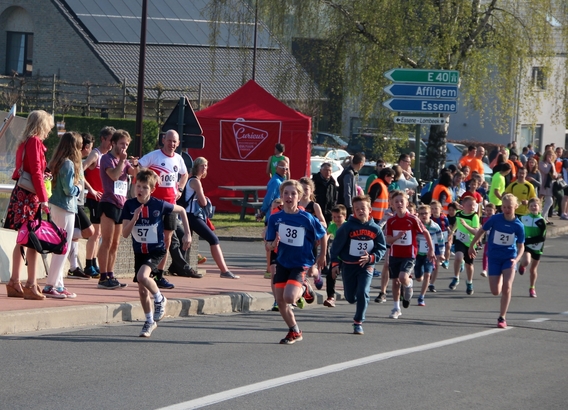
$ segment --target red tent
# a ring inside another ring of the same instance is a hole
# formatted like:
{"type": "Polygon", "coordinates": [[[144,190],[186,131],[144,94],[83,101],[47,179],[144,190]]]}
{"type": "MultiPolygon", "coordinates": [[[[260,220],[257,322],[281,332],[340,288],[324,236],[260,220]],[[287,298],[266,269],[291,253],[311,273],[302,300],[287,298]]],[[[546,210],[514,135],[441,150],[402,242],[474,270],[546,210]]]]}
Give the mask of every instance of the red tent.
{"type": "Polygon", "coordinates": [[[291,162],[291,177],[297,179],[310,174],[310,152],[311,118],[298,112],[282,103],[251,79],[243,86],[221,101],[195,113],[202,127],[205,140],[204,150],[189,150],[190,155],[194,158],[202,156],[208,160],[208,173],[206,178],[202,181],[206,195],[211,199],[217,210],[234,212],[240,210],[228,201],[219,200],[220,197],[235,196],[233,192],[217,188],[220,186],[267,185],[269,178],[266,172],[267,159],[274,153],[275,143],[285,144],[285,155],[289,157],[291,162]]]}

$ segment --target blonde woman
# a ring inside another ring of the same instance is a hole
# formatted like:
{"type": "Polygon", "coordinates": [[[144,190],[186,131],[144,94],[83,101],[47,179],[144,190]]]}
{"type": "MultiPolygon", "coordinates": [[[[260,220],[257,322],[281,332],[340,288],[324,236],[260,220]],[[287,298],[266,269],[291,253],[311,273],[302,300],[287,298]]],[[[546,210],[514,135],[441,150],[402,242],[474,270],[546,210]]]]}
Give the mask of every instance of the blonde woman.
{"type": "MultiPolygon", "coordinates": [[[[50,177],[45,172],[47,166],[45,156],[46,148],[43,143],[54,126],[53,116],[42,110],[37,110],[30,113],[16,153],[16,166],[11,179],[16,180],[20,179],[20,169],[30,174],[35,192],[28,191],[16,185],[11,195],[4,227],[8,229],[19,230],[21,226],[34,218],[40,206],[44,211],[48,212],[48,196],[43,179],[50,177]]],[[[25,249],[28,277],[26,284],[22,287],[20,277],[23,266],[23,259],[20,251],[24,249],[16,243],[13,251],[12,260],[12,274],[9,282],[6,286],[8,297],[17,297],[35,300],[41,300],[46,299],[37,285],[35,267],[38,254],[34,249],[29,248],[25,249]]]]}

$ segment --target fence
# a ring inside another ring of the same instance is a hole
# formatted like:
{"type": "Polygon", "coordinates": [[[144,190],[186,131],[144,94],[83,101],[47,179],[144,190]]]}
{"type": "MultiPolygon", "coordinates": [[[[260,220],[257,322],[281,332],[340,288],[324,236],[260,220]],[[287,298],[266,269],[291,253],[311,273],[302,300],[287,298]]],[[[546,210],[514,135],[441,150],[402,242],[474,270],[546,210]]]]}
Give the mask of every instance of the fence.
{"type": "MultiPolygon", "coordinates": [[[[20,112],[28,112],[35,109],[42,109],[54,114],[110,117],[115,118],[134,118],[136,114],[136,101],[137,85],[129,84],[125,78],[122,83],[113,84],[73,83],[58,79],[56,75],[50,76],[43,76],[37,75],[28,77],[0,76],[0,107],[10,107],[16,103],[20,112]]],[[[145,88],[145,105],[144,109],[145,119],[155,120],[159,125],[165,121],[166,113],[170,112],[179,100],[180,95],[187,95],[194,107],[199,110],[202,104],[202,85],[196,88],[167,88],[159,83],[154,86],[145,88]]]]}

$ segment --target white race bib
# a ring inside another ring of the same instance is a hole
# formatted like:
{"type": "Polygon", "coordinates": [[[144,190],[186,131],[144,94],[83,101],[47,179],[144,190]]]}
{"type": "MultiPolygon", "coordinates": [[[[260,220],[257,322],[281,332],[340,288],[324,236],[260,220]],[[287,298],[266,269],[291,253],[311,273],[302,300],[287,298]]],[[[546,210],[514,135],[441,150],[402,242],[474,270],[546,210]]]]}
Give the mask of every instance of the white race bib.
{"type": "Polygon", "coordinates": [[[422,236],[418,238],[418,253],[423,254],[427,254],[429,250],[428,245],[426,239],[422,236]]]}
{"type": "Polygon", "coordinates": [[[493,243],[497,245],[504,246],[510,246],[514,244],[515,238],[515,234],[513,233],[504,233],[499,231],[495,231],[494,234],[493,239],[493,243]]]}
{"type": "Polygon", "coordinates": [[[118,180],[114,182],[114,194],[118,196],[121,196],[126,197],[127,195],[127,182],[118,180]]]}
{"type": "Polygon", "coordinates": [[[162,174],[161,176],[161,180],[159,184],[160,188],[171,188],[176,187],[177,179],[177,174],[175,173],[170,173],[168,174],[162,174]]]}
{"type": "Polygon", "coordinates": [[[305,228],[303,227],[290,226],[282,223],[280,223],[278,227],[278,231],[280,238],[280,242],[287,245],[297,247],[302,247],[304,243],[305,233],[305,228]]]}
{"type": "Polygon", "coordinates": [[[158,243],[158,235],[157,224],[148,226],[142,225],[135,225],[132,231],[132,235],[135,241],[139,243],[154,244],[158,243]]]}
{"type": "Polygon", "coordinates": [[[393,230],[393,236],[399,235],[402,231],[403,235],[393,243],[396,245],[405,246],[411,246],[412,244],[412,231],[410,230],[400,231],[402,230],[393,230]]]}
{"type": "Polygon", "coordinates": [[[541,242],[539,243],[527,245],[526,246],[531,249],[537,251],[541,251],[543,248],[544,242],[541,242]]]}
{"type": "Polygon", "coordinates": [[[351,239],[350,243],[349,254],[352,256],[361,256],[366,254],[364,253],[369,253],[373,250],[374,242],[371,240],[363,241],[359,240],[351,239]]]}
{"type": "Polygon", "coordinates": [[[468,242],[469,238],[469,236],[463,232],[458,230],[456,230],[456,239],[465,244],[468,242]]]}

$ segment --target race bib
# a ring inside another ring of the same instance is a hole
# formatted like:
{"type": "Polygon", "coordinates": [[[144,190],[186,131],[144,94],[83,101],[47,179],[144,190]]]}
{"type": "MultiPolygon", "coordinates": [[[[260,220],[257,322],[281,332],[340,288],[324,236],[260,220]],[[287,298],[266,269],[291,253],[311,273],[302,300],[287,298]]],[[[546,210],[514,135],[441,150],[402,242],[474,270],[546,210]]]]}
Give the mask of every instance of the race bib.
{"type": "Polygon", "coordinates": [[[135,225],[132,231],[132,235],[135,241],[139,243],[154,244],[158,243],[158,235],[157,224],[153,225],[147,226],[137,226],[135,225]]]}
{"type": "Polygon", "coordinates": [[[372,251],[374,244],[373,240],[364,241],[352,239],[350,242],[349,254],[352,256],[361,256],[372,251]]]}
{"type": "Polygon", "coordinates": [[[177,174],[175,173],[170,173],[168,174],[162,174],[161,176],[161,180],[159,184],[160,188],[172,188],[176,187],[177,179],[177,174]]]}
{"type": "Polygon", "coordinates": [[[398,235],[402,232],[403,234],[400,238],[396,240],[393,244],[403,246],[411,246],[412,244],[412,231],[410,230],[400,231],[402,230],[394,230],[393,232],[393,236],[397,236],[398,235]]]}
{"type": "Polygon", "coordinates": [[[514,244],[515,238],[515,234],[513,233],[504,233],[499,231],[495,231],[494,234],[493,239],[493,243],[497,245],[504,246],[510,246],[514,244]]]}
{"type": "Polygon", "coordinates": [[[278,227],[278,231],[280,238],[280,242],[287,245],[297,247],[302,247],[304,243],[305,233],[305,228],[301,227],[291,226],[281,223],[278,227]]]}
{"type": "Polygon", "coordinates": [[[114,194],[118,196],[121,196],[126,197],[127,195],[127,182],[118,180],[114,182],[114,194]]]}
{"type": "Polygon", "coordinates": [[[419,238],[418,247],[418,253],[423,254],[427,254],[429,250],[427,242],[425,238],[423,237],[421,238],[419,238]]]}
{"type": "Polygon", "coordinates": [[[469,240],[469,236],[463,232],[458,230],[456,230],[455,236],[456,234],[456,239],[465,244],[467,244],[468,240],[469,240]]]}
{"type": "Polygon", "coordinates": [[[539,243],[526,245],[527,247],[528,248],[529,248],[536,251],[542,251],[544,243],[545,242],[541,242],[539,243]]]}

